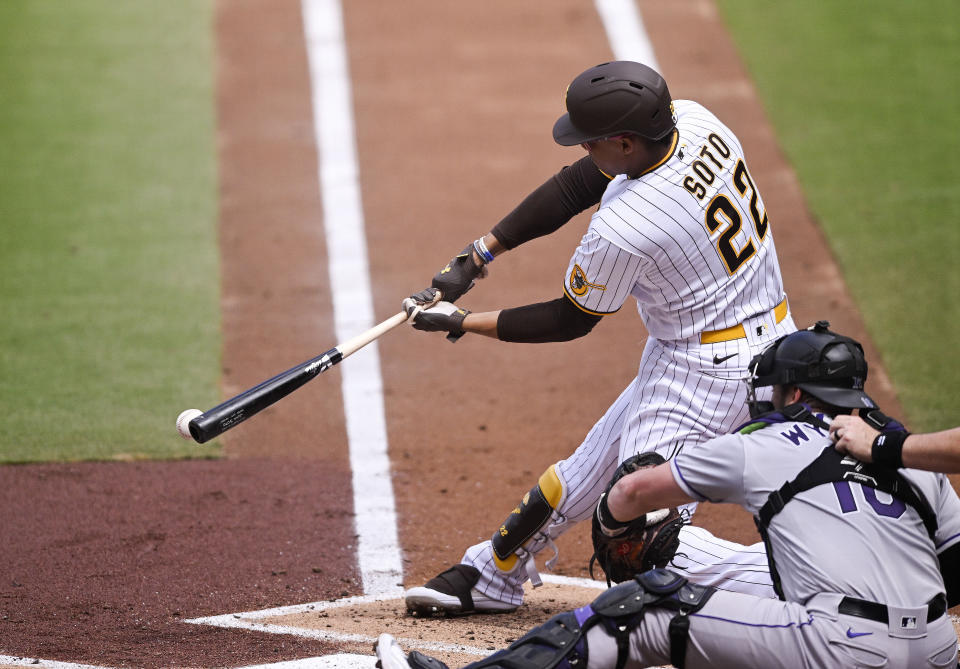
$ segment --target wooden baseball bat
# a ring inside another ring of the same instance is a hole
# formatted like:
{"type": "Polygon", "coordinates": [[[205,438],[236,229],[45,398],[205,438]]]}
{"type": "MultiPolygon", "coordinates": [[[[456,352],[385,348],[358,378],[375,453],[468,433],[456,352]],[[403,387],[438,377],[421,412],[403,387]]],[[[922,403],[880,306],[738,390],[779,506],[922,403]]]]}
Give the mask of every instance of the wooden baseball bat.
{"type": "Polygon", "coordinates": [[[225,432],[288,395],[331,367],[404,322],[407,318],[406,313],[401,312],[362,333],[312,359],[299,364],[231,398],[190,420],[188,425],[190,434],[197,443],[204,443],[225,432]]]}

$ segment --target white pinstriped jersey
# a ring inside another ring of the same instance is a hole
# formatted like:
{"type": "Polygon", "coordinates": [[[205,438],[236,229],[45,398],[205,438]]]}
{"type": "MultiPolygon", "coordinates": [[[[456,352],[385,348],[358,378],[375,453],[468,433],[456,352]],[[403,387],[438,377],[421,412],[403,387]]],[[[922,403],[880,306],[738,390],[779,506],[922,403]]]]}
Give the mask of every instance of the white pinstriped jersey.
{"type": "Polygon", "coordinates": [[[565,280],[565,292],[582,310],[603,315],[617,311],[631,294],[637,299],[639,312],[650,335],[661,340],[685,339],[708,330],[718,330],[744,322],[749,317],[774,309],[785,297],[778,261],[763,202],[748,169],[738,138],[706,108],[693,101],[675,101],[678,133],[670,154],[662,161],[635,180],[620,174],[612,182],[569,264],[565,280]]]}
{"type": "MultiPolygon", "coordinates": [[[[717,118],[697,103],[677,100],[678,132],[667,158],[636,179],[618,177],[610,183],[567,270],[564,289],[569,298],[586,311],[603,314],[617,311],[632,294],[649,333],[635,378],[599,420],[573,454],[552,467],[564,491],[549,521],[524,544],[524,551],[536,555],[576,523],[590,518],[617,465],[634,454],[656,452],[668,459],[681,450],[730,431],[747,418],[745,385],[741,382],[749,360],[777,338],[796,329],[788,309],[773,311],[785,300],[782,280],[764,207],[743,157],[740,142],[717,118]],[[693,335],[742,324],[742,334],[702,345],[693,335]]],[[[706,533],[683,532],[676,562],[694,582],[716,585],[724,590],[770,597],[773,592],[763,550],[720,541],[706,533]]],[[[498,565],[489,540],[468,548],[461,561],[481,572],[474,590],[498,602],[521,605],[529,573],[522,560],[509,572],[498,565]]]]}

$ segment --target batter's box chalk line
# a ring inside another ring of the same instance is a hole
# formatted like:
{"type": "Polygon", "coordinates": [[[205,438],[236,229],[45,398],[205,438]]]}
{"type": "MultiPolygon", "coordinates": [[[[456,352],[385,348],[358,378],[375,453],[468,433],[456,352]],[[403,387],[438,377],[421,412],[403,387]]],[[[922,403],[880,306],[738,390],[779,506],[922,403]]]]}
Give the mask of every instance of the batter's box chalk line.
{"type": "Polygon", "coordinates": [[[38,667],[46,669],[109,669],[108,667],[46,660],[17,656],[0,655],[0,666],[21,666],[38,667]]]}
{"type": "MultiPolygon", "coordinates": [[[[269,667],[271,669],[337,669],[374,668],[376,659],[371,656],[348,654],[333,655],[267,664],[246,666],[242,669],[261,669],[269,667]]],[[[15,656],[0,655],[0,666],[27,667],[38,667],[44,669],[112,669],[104,666],[62,662],[15,656]]]]}
{"type": "MultiPolygon", "coordinates": [[[[256,631],[262,633],[285,634],[324,641],[356,643],[372,646],[377,639],[379,629],[373,634],[362,634],[333,630],[323,630],[266,622],[278,617],[302,614],[317,614],[327,611],[358,605],[401,600],[403,594],[387,593],[351,597],[330,601],[315,602],[260,610],[182,620],[186,623],[256,631]]],[[[374,669],[376,658],[371,655],[338,654],[290,662],[243,668],[256,669],[260,667],[289,667],[293,668],[320,667],[327,669],[374,669]]],[[[428,652],[444,652],[483,657],[493,653],[488,647],[482,648],[468,645],[398,637],[398,641],[404,649],[428,652]]],[[[545,583],[597,590],[606,590],[606,584],[595,580],[545,574],[541,576],[545,583]]]]}
{"type": "MultiPolygon", "coordinates": [[[[372,645],[377,636],[362,635],[331,631],[310,630],[304,628],[271,624],[259,621],[280,616],[307,613],[318,613],[328,610],[356,605],[400,599],[395,595],[387,594],[351,597],[332,601],[315,602],[261,610],[187,619],[184,623],[253,630],[260,632],[298,636],[328,641],[355,642],[372,645]]],[[[376,658],[371,654],[342,653],[267,664],[249,665],[240,669],[374,669],[376,658]]],[[[17,656],[0,655],[0,666],[31,667],[43,669],[112,669],[106,666],[64,662],[17,656]]],[[[440,652],[456,652],[481,657],[489,654],[491,650],[456,644],[445,644],[413,639],[398,639],[405,649],[440,652]]],[[[607,586],[597,581],[544,574],[542,578],[545,583],[572,585],[603,590],[607,586]]],[[[960,616],[950,615],[954,626],[960,629],[960,616]]]]}
{"type": "MultiPolygon", "coordinates": [[[[402,599],[402,593],[392,593],[363,595],[328,601],[322,601],[244,612],[223,614],[214,616],[185,619],[185,623],[252,630],[259,632],[291,635],[325,641],[373,644],[377,639],[378,631],[374,634],[361,634],[332,630],[321,630],[264,622],[268,619],[299,614],[314,613],[358,605],[402,599]]],[[[482,657],[491,653],[488,649],[453,643],[430,642],[419,639],[397,639],[404,648],[426,651],[462,653],[482,657]]],[[[601,590],[606,588],[605,584],[595,580],[543,574],[542,579],[546,583],[601,590]]]]}
{"type": "MultiPolygon", "coordinates": [[[[355,643],[372,646],[381,630],[370,630],[372,634],[360,634],[341,631],[313,629],[298,626],[277,624],[268,621],[277,617],[317,613],[353,606],[381,602],[398,601],[403,598],[395,593],[386,593],[351,597],[330,601],[316,602],[259,610],[183,620],[185,623],[244,629],[260,632],[291,635],[325,641],[355,643]]],[[[325,669],[374,669],[376,660],[371,651],[369,655],[345,653],[307,659],[245,668],[254,669],[261,667],[287,667],[294,668],[321,667],[325,669]]],[[[398,641],[404,649],[431,652],[447,652],[479,657],[488,656],[492,651],[487,647],[482,648],[467,645],[398,637],[398,641]]],[[[544,583],[598,590],[606,590],[606,583],[588,579],[542,574],[544,583]]],[[[952,615],[953,624],[960,629],[960,618],[952,615]]]]}

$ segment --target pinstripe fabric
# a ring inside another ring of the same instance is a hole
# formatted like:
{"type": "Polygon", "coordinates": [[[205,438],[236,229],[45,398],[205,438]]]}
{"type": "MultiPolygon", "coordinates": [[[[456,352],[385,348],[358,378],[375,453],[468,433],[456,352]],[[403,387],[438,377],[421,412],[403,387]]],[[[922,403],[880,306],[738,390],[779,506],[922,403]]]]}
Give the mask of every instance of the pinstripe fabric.
{"type": "MultiPolygon", "coordinates": [[[[599,498],[619,462],[636,453],[656,451],[669,460],[681,450],[731,431],[748,418],[744,379],[750,359],[777,338],[796,329],[790,316],[766,329],[764,336],[706,345],[691,341],[665,342],[648,338],[637,375],[596,424],[571,456],[557,463],[556,470],[565,491],[548,524],[525,547],[530,553],[537,554],[576,523],[589,520],[599,498]],[[733,356],[720,365],[713,364],[714,355],[733,356]]],[[[762,545],[746,546],[716,538],[700,528],[689,528],[681,532],[676,566],[685,570],[691,581],[715,585],[722,582],[722,589],[762,596],[773,596],[762,545]]],[[[461,562],[474,566],[482,573],[475,588],[489,597],[520,605],[527,575],[522,566],[505,575],[495,565],[489,540],[468,548],[461,562]]],[[[752,334],[760,318],[746,320],[752,334]]],[[[769,389],[760,389],[761,400],[769,395],[769,389]]],[[[696,504],[687,508],[693,514],[696,504]]]]}
{"type": "Polygon", "coordinates": [[[671,565],[680,570],[691,580],[699,584],[712,586],[719,589],[770,597],[774,596],[765,549],[761,541],[746,547],[717,537],[704,528],[686,525],[681,532],[682,545],[671,565]]]}
{"type": "Polygon", "coordinates": [[[739,142],[730,130],[701,105],[690,101],[676,101],[679,139],[672,156],[661,167],[632,181],[621,175],[612,182],[568,266],[564,282],[567,295],[582,308],[593,313],[605,314],[618,311],[630,295],[636,298],[639,311],[650,336],[665,340],[686,339],[706,330],[716,330],[735,325],[756,314],[773,309],[785,296],[771,229],[764,226],[761,240],[751,208],[765,214],[764,203],[741,172],[740,179],[744,191],[741,195],[736,182],[736,166],[745,159],[739,142]],[[730,203],[739,218],[736,226],[722,210],[708,221],[709,204],[719,197],[730,203]],[[723,257],[722,248],[745,254],[753,247],[754,253],[731,273],[723,257]],[[697,198],[683,183],[701,183],[704,195],[697,198]],[[727,240],[721,239],[739,226],[739,230],[727,240]],[[712,173],[712,184],[699,176],[712,173]],[[708,222],[719,227],[710,233],[708,222]]]}
{"type": "MultiPolygon", "coordinates": [[[[790,314],[777,325],[772,311],[785,297],[772,234],[760,194],[755,191],[738,139],[718,119],[696,102],[677,101],[679,138],[671,156],[659,167],[637,179],[614,178],[568,266],[564,284],[568,297],[587,312],[605,314],[617,311],[633,295],[649,335],[636,376],[569,458],[559,461],[556,468],[564,493],[548,524],[524,548],[535,555],[575,523],[589,519],[617,464],[635,453],[655,451],[669,459],[682,450],[731,431],[748,417],[744,379],[750,359],[779,336],[796,330],[790,314]],[[700,344],[699,333],[743,324],[747,337],[713,344],[700,344]]],[[[684,527],[676,563],[693,580],[748,594],[773,596],[762,546],[745,547],[716,538],[700,528],[684,527]]],[[[490,597],[520,605],[527,576],[522,564],[506,575],[495,566],[489,541],[470,547],[462,559],[482,572],[476,589],[490,597]]]]}

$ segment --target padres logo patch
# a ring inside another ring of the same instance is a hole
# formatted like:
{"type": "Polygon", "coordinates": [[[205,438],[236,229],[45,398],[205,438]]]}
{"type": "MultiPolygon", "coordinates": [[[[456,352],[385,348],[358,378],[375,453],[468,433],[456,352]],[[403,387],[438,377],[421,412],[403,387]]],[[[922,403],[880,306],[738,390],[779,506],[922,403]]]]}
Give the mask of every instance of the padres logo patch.
{"type": "Polygon", "coordinates": [[[592,283],[587,281],[585,273],[579,265],[575,264],[569,279],[569,284],[571,292],[578,296],[583,296],[591,287],[601,291],[605,290],[605,286],[592,283]]]}

